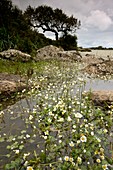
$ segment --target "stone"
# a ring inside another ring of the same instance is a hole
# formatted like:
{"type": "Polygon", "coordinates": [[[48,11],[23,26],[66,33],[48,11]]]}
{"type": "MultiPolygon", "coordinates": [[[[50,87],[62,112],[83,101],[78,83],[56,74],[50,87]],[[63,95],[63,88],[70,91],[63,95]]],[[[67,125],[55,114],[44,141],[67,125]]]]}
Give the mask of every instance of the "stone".
{"type": "Polygon", "coordinates": [[[0,52],[0,58],[4,59],[8,59],[13,61],[17,61],[26,62],[31,60],[31,55],[24,53],[18,50],[12,49],[8,49],[10,50],[5,50],[7,51],[0,52]]]}
{"type": "Polygon", "coordinates": [[[24,88],[25,89],[29,88],[26,82],[26,80],[19,75],[15,75],[6,73],[0,73],[0,100],[1,102],[3,98],[4,100],[4,96],[6,98],[17,92],[21,92],[24,88]]]}
{"type": "Polygon", "coordinates": [[[110,61],[106,60],[104,61],[102,63],[102,61],[98,63],[99,62],[95,63],[91,63],[84,68],[83,71],[87,72],[89,74],[94,74],[98,76],[98,75],[102,76],[108,74],[106,75],[110,75],[113,74],[113,61],[110,61]]]}
{"type": "Polygon", "coordinates": [[[36,61],[41,60],[45,60],[57,58],[57,53],[61,51],[63,51],[63,49],[62,48],[58,48],[58,47],[51,45],[47,45],[49,46],[46,46],[42,48],[41,47],[38,51],[37,49],[37,53],[35,59],[36,61]]]}
{"type": "Polygon", "coordinates": [[[55,46],[51,45],[47,45],[49,46],[46,46],[38,50],[37,49],[37,53],[35,59],[36,61],[43,60],[49,60],[53,59],[64,60],[74,60],[76,61],[81,59],[81,56],[75,51],[64,51],[61,47],[59,48],[55,46]]]}
{"type": "Polygon", "coordinates": [[[81,61],[81,57],[82,58],[80,54],[76,51],[61,51],[63,52],[58,52],[59,59],[60,58],[61,58],[65,60],[72,60],[77,61],[81,61]]]}
{"type": "Polygon", "coordinates": [[[105,104],[112,104],[113,102],[113,91],[109,90],[111,91],[107,90],[97,90],[99,91],[94,91],[86,93],[90,95],[90,99],[96,104],[100,105],[105,104]]]}
{"type": "Polygon", "coordinates": [[[103,59],[101,58],[96,57],[90,54],[84,57],[82,57],[82,61],[84,64],[85,62],[87,66],[88,65],[91,64],[89,65],[96,64],[103,62],[103,59]]]}

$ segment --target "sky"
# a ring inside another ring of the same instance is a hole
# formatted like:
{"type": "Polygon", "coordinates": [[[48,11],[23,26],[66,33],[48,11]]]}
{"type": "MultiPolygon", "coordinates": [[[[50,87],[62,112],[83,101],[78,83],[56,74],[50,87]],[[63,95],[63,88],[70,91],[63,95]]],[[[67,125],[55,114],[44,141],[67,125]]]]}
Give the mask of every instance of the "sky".
{"type": "MultiPolygon", "coordinates": [[[[54,9],[57,8],[62,9],[63,12],[69,16],[73,15],[76,18],[81,21],[81,27],[76,32],[76,34],[78,38],[78,46],[86,47],[95,47],[99,46],[108,47],[113,47],[113,0],[12,0],[13,4],[18,6],[20,9],[24,10],[26,9],[28,5],[30,5],[35,8],[41,5],[46,5],[50,6],[54,9]]],[[[50,38],[54,38],[54,35],[48,32],[47,31],[46,36],[50,38]]]]}

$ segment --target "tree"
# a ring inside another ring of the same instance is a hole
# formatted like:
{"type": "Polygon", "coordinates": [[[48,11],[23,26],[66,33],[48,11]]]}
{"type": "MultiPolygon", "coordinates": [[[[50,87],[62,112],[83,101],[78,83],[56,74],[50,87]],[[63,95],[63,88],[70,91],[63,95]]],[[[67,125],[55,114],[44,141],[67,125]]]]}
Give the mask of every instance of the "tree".
{"type": "Polygon", "coordinates": [[[68,34],[68,35],[60,37],[58,41],[59,45],[62,46],[64,50],[76,50],[77,48],[77,36],[76,35],[72,35],[68,34]]]}
{"type": "Polygon", "coordinates": [[[32,27],[36,29],[41,28],[42,28],[43,32],[49,31],[54,33],[57,41],[59,37],[59,33],[63,33],[66,37],[69,33],[73,33],[78,29],[80,25],[80,21],[72,16],[70,17],[67,16],[62,10],[57,8],[54,11],[51,7],[47,6],[40,6],[36,8],[32,8],[30,5],[26,10],[24,14],[28,22],[32,27]]]}

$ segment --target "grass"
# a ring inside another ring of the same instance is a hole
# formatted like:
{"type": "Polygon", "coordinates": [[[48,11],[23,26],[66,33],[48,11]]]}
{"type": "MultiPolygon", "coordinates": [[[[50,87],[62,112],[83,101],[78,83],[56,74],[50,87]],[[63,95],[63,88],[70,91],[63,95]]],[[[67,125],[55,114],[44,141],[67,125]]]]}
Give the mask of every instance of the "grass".
{"type": "Polygon", "coordinates": [[[28,70],[31,68],[35,68],[33,67],[37,66],[38,71],[41,71],[39,70],[43,68],[41,67],[47,63],[42,61],[41,61],[37,63],[33,62],[17,62],[8,60],[4,60],[0,59],[0,73],[4,73],[5,72],[11,74],[15,74],[26,75],[28,70]]]}

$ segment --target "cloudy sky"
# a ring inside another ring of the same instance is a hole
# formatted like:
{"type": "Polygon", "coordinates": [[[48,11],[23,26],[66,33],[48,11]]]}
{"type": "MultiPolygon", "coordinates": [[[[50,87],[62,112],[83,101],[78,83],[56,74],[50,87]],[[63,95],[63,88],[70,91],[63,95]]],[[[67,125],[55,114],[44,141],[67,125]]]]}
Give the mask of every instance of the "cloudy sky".
{"type": "MultiPolygon", "coordinates": [[[[57,8],[61,9],[69,16],[73,14],[75,18],[78,18],[81,22],[82,25],[81,25],[80,29],[76,32],[78,39],[78,45],[83,47],[87,47],[98,46],[100,45],[104,47],[113,47],[113,4],[113,0],[13,0],[11,1],[21,9],[25,10],[28,5],[30,5],[34,7],[36,7],[40,5],[47,5],[52,7],[53,8],[57,8]]],[[[46,36],[50,36],[52,37],[54,36],[47,33],[46,36]]]]}

